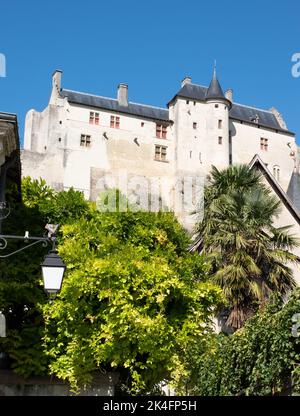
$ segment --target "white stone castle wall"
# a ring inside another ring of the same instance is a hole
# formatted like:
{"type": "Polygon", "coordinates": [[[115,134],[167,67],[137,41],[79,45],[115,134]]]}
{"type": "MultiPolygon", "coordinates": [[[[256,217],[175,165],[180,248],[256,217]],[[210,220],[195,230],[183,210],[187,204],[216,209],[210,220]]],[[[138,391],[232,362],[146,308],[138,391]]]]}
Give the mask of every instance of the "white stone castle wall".
{"type": "Polygon", "coordinates": [[[294,160],[291,154],[292,151],[297,152],[297,148],[294,137],[283,133],[277,133],[269,129],[265,129],[257,126],[242,124],[236,121],[230,121],[230,128],[232,132],[233,163],[239,163],[248,164],[256,153],[259,155],[263,162],[267,164],[268,170],[273,174],[273,166],[279,166],[280,170],[279,183],[286,192],[288,187],[294,167],[294,160]],[[260,138],[268,138],[268,151],[261,150],[260,145],[260,138]]]}

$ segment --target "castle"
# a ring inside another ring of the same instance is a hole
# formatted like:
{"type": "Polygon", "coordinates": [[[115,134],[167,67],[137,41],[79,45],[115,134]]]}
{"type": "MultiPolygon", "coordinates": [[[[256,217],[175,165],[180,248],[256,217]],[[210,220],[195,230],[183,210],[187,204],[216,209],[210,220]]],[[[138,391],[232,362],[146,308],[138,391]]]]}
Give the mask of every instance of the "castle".
{"type": "MultiPolygon", "coordinates": [[[[174,191],[179,182],[182,187],[180,193],[184,194],[183,178],[206,178],[214,164],[217,168],[225,168],[231,164],[250,163],[255,155],[259,157],[275,181],[288,196],[296,208],[300,211],[299,176],[299,163],[298,150],[295,140],[295,134],[289,131],[282,117],[276,109],[264,110],[233,102],[233,90],[228,90],[224,93],[221,87],[215,69],[209,88],[192,83],[190,76],[184,79],[179,90],[169,101],[166,109],[132,102],[128,98],[128,85],[119,84],[116,99],[69,90],[61,87],[62,72],[58,70],[53,73],[51,94],[48,106],[41,113],[31,109],[27,114],[25,126],[24,149],[22,153],[23,176],[42,177],[55,189],[67,189],[71,187],[83,191],[87,199],[96,200],[99,193],[99,184],[105,175],[126,172],[129,181],[137,177],[145,180],[152,178],[160,179],[159,188],[156,192],[160,195],[160,201],[174,210],[176,198],[174,191]]],[[[184,213],[179,213],[179,217],[188,229],[192,226],[193,221],[187,208],[184,213]]],[[[192,193],[195,186],[193,182],[192,193]]]]}

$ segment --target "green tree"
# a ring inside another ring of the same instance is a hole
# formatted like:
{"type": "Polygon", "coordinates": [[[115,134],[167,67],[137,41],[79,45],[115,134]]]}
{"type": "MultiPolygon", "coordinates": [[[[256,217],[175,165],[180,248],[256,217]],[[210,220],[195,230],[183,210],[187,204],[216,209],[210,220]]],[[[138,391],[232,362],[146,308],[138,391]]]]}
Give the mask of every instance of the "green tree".
{"type": "Polygon", "coordinates": [[[240,328],[249,317],[275,292],[284,297],[295,285],[292,271],[289,265],[300,260],[291,252],[300,242],[289,233],[290,227],[275,227],[273,223],[274,219],[280,212],[280,202],[263,183],[260,174],[245,165],[228,167],[220,171],[213,166],[210,182],[205,189],[204,202],[204,216],[198,227],[198,233],[202,251],[210,260],[212,264],[212,280],[221,286],[230,306],[227,325],[235,329],[240,328]]]}
{"type": "Polygon", "coordinates": [[[205,353],[194,354],[192,365],[193,370],[188,382],[188,390],[190,394],[208,396],[238,396],[242,395],[251,396],[256,395],[260,396],[279,395],[300,395],[300,338],[292,336],[292,328],[295,324],[294,316],[300,313],[300,289],[296,289],[285,304],[275,295],[264,308],[246,322],[243,328],[228,336],[223,334],[215,335],[210,338],[210,344],[205,353]]]}
{"type": "Polygon", "coordinates": [[[215,308],[222,301],[221,290],[208,281],[207,268],[203,257],[188,252],[189,239],[172,213],[125,212],[103,213],[93,210],[89,221],[82,219],[62,227],[63,240],[59,251],[68,266],[68,271],[59,297],[51,304],[44,307],[46,325],[45,346],[50,358],[50,368],[53,374],[70,382],[74,390],[90,382],[96,371],[120,371],[122,383],[132,392],[137,393],[151,391],[158,382],[165,380],[176,382],[188,370],[185,365],[185,352],[191,344],[204,344],[211,329],[211,317],[215,308]]]}

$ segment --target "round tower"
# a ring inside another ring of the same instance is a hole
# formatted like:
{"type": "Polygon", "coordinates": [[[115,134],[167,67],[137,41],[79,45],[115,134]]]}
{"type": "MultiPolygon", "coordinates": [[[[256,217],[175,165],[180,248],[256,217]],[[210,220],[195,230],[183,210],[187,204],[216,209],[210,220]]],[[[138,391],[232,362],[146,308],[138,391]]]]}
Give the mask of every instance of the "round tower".
{"type": "Polygon", "coordinates": [[[215,66],[212,80],[206,94],[206,132],[207,136],[205,146],[205,158],[204,162],[208,171],[210,170],[212,165],[215,165],[218,169],[226,168],[230,163],[230,159],[231,147],[229,129],[229,112],[232,105],[231,101],[227,98],[225,96],[218,80],[215,66]]]}

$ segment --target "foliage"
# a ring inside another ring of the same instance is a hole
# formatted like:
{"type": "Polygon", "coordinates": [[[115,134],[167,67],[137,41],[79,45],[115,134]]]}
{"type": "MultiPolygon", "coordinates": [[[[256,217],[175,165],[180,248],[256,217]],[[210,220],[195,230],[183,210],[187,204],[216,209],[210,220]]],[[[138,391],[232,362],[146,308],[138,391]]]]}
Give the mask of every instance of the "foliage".
{"type": "MultiPolygon", "coordinates": [[[[0,339],[0,350],[9,354],[12,367],[18,374],[25,376],[46,374],[48,370],[48,364],[49,360],[43,349],[42,341],[44,325],[41,306],[49,301],[43,291],[40,265],[48,249],[39,244],[6,259],[0,259],[0,309],[4,312],[7,322],[7,338],[0,339]]],[[[27,229],[34,236],[42,236],[44,232],[44,226],[49,221],[65,223],[85,214],[89,206],[84,200],[82,194],[71,189],[67,192],[58,193],[49,188],[44,181],[30,180],[30,178],[25,178],[22,184],[23,198],[23,204],[14,202],[14,198],[11,197],[12,191],[7,193],[11,207],[11,214],[3,223],[3,234],[23,235],[27,229]],[[64,206],[64,210],[59,210],[59,206],[64,206]]],[[[8,248],[0,254],[6,254],[24,246],[24,242],[9,240],[8,248]]]]}
{"type": "Polygon", "coordinates": [[[211,173],[211,180],[205,190],[203,220],[199,223],[198,232],[202,242],[202,252],[207,255],[213,265],[211,275],[213,281],[221,286],[230,305],[228,314],[227,325],[234,329],[240,328],[248,317],[252,315],[268,299],[272,293],[277,293],[283,297],[296,285],[290,265],[299,262],[298,257],[291,253],[293,249],[299,245],[299,241],[289,233],[290,227],[274,227],[273,222],[280,212],[280,202],[263,183],[260,174],[246,166],[230,166],[220,172],[214,167],[211,173]]]}
{"type": "Polygon", "coordinates": [[[89,204],[85,201],[82,193],[71,188],[67,191],[63,191],[55,192],[51,187],[47,186],[45,180],[41,179],[37,180],[33,180],[29,177],[25,177],[22,182],[22,194],[24,205],[28,208],[36,209],[43,219],[52,223],[63,224],[70,220],[80,218],[85,215],[88,215],[89,209],[89,204]]]}
{"type": "MultiPolygon", "coordinates": [[[[7,317],[8,329],[7,339],[1,340],[1,348],[9,354],[14,370],[24,376],[47,374],[51,373],[70,382],[75,390],[90,381],[96,372],[115,370],[120,371],[124,384],[133,392],[154,390],[156,384],[165,379],[176,381],[190,370],[186,369],[185,353],[191,345],[204,345],[210,330],[210,318],[215,308],[221,301],[221,290],[207,280],[208,267],[201,256],[190,254],[187,250],[189,238],[171,213],[124,212],[107,213],[97,211],[93,205],[84,201],[83,195],[73,190],[57,192],[48,187],[44,181],[25,178],[23,182],[23,204],[13,205],[11,215],[5,223],[5,233],[21,235],[28,229],[31,235],[42,235],[45,222],[60,223],[59,251],[68,267],[61,293],[51,304],[43,292],[39,266],[46,249],[39,246],[0,262],[0,305],[7,317]]],[[[20,241],[10,245],[10,250],[20,247],[20,241]]],[[[118,203],[128,205],[118,193],[118,203]]]]}
{"type": "Polygon", "coordinates": [[[192,254],[187,251],[189,240],[182,228],[171,213],[126,212],[104,213],[92,211],[89,222],[82,219],[62,227],[63,239],[60,252],[68,265],[68,272],[59,297],[50,305],[45,306],[46,331],[45,346],[51,359],[50,368],[55,375],[70,382],[74,390],[90,381],[98,371],[118,370],[122,375],[122,381],[132,393],[150,392],[156,384],[165,379],[174,382],[186,371],[184,359],[188,346],[204,342],[210,329],[210,318],[215,306],[221,302],[221,290],[207,280],[207,267],[202,256],[192,254]]]}
{"type": "Polygon", "coordinates": [[[228,336],[221,334],[210,338],[210,345],[206,352],[193,355],[193,366],[194,370],[189,380],[188,390],[190,394],[210,396],[265,395],[300,394],[300,376],[299,372],[300,358],[300,339],[292,336],[293,315],[300,312],[300,289],[296,289],[286,304],[283,304],[282,300],[274,297],[270,302],[253,317],[246,322],[244,327],[233,334],[228,336]]]}

